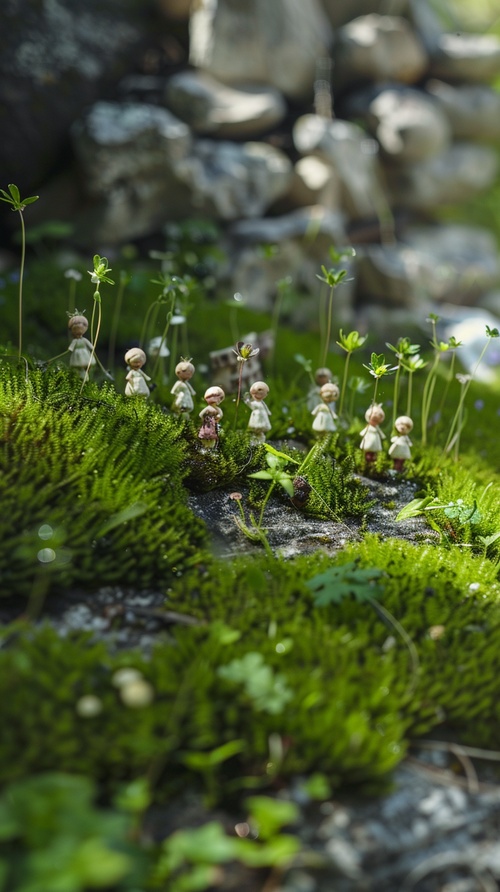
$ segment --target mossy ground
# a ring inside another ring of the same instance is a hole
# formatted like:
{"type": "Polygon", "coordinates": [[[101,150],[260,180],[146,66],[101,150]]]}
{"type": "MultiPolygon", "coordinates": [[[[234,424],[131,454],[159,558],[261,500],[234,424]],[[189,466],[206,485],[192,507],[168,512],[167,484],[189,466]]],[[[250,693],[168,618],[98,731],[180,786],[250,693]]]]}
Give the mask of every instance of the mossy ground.
{"type": "MultiPolygon", "coordinates": [[[[414,460],[407,471],[420,496],[433,495],[442,506],[460,500],[479,511],[474,523],[441,508],[432,515],[436,530],[420,544],[363,533],[363,515],[377,510],[355,478],[362,473],[388,480],[391,462],[384,456],[368,470],[357,444],[360,422],[371,395],[357,396],[354,420],[324,445],[308,472],[314,493],[304,509],[316,516],[347,518],[361,533],[333,559],[322,552],[287,560],[263,552],[224,563],[212,556],[208,532],[187,507],[188,493],[248,485],[248,474],[265,467],[265,449],[250,447],[244,431],[248,410],[226,399],[223,437],[217,453],[200,453],[194,425],[168,413],[168,388],[159,387],[148,404],[125,399],[119,392],[124,372],[117,373],[117,384],[82,384],[59,363],[47,367],[39,362],[60,351],[53,328],[57,301],[47,299],[58,279],[53,270],[43,278],[34,268],[27,283],[27,339],[34,358],[26,366],[6,357],[0,362],[0,569],[3,595],[24,617],[3,630],[0,654],[2,783],[55,768],[92,777],[106,794],[132,778],[146,777],[163,803],[190,785],[203,790],[210,802],[236,798],[251,790],[277,790],[293,776],[322,772],[332,790],[352,784],[362,791],[380,789],[405,753],[410,739],[444,725],[475,746],[496,747],[500,716],[500,615],[498,566],[500,519],[500,449],[496,432],[498,389],[472,383],[467,401],[468,418],[457,463],[441,449],[454,408],[450,399],[425,451],[419,444],[418,383],[415,388],[414,460]],[[189,627],[175,626],[149,655],[128,649],[115,652],[86,634],[57,635],[43,617],[43,605],[55,592],[111,585],[163,590],[166,607],[198,620],[189,627]],[[348,588],[328,605],[319,607],[307,582],[332,568],[351,564],[360,570],[378,571],[376,601],[356,598],[348,588]],[[139,669],[154,691],[151,703],[136,708],[126,705],[112,679],[124,665],[139,669]],[[83,716],[79,704],[90,695],[100,706],[93,716],[83,716]],[[39,623],[25,619],[41,612],[39,623]]],[[[279,334],[269,401],[273,414],[273,440],[296,461],[313,442],[304,397],[310,383],[293,354],[315,357],[317,338],[281,328],[279,334]]],[[[231,309],[201,300],[190,320],[189,342],[201,365],[209,349],[228,345],[231,309]]],[[[119,351],[133,340],[148,300],[139,300],[148,283],[141,273],[124,305],[119,351]]],[[[270,319],[240,311],[239,332],[266,328],[270,319]]],[[[268,485],[256,480],[250,491],[250,507],[257,514],[268,485]]],[[[389,407],[393,382],[388,377],[378,397],[389,407]]],[[[341,380],[344,363],[340,353],[330,356],[334,373],[341,380]]],[[[57,291],[62,320],[66,297],[57,291]]],[[[361,363],[353,361],[352,373],[364,374],[361,363]]]]}

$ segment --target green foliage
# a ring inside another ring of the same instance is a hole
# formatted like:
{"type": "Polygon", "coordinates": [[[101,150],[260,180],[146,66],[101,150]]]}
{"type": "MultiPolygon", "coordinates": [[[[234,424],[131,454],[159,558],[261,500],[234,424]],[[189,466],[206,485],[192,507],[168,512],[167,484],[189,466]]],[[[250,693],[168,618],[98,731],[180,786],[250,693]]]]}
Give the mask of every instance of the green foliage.
{"type": "Polygon", "coordinates": [[[383,593],[383,587],[377,582],[383,575],[382,571],[376,568],[361,568],[353,561],[338,567],[331,567],[325,572],[314,577],[305,584],[314,593],[314,605],[319,607],[334,603],[339,603],[345,598],[351,596],[360,603],[380,598],[383,593]]]}
{"type": "Polygon", "coordinates": [[[131,819],[125,814],[96,808],[93,803],[96,793],[96,786],[89,778],[58,773],[48,773],[27,778],[7,786],[0,799],[0,889],[10,892],[82,892],[89,889],[134,890],[145,876],[146,859],[137,846],[132,845],[129,840],[132,827],[131,819]]]}
{"type": "Polygon", "coordinates": [[[221,678],[242,685],[246,695],[252,702],[256,710],[266,712],[273,715],[280,714],[293,696],[283,677],[278,674],[274,674],[271,668],[265,664],[262,654],[258,652],[249,652],[240,659],[233,660],[229,664],[219,667],[218,673],[221,678]]]}
{"type": "Polygon", "coordinates": [[[88,386],[84,397],[79,395],[81,381],[65,371],[30,371],[27,379],[5,363],[0,368],[0,497],[2,505],[0,568],[3,595],[28,594],[50,573],[49,587],[65,585],[90,586],[123,583],[140,586],[167,581],[199,558],[204,539],[203,525],[188,512],[183,484],[185,447],[175,423],[156,408],[120,397],[108,385],[101,389],[88,386]],[[55,553],[48,562],[47,547],[55,553]],[[50,529],[55,538],[45,541],[50,529]]]}

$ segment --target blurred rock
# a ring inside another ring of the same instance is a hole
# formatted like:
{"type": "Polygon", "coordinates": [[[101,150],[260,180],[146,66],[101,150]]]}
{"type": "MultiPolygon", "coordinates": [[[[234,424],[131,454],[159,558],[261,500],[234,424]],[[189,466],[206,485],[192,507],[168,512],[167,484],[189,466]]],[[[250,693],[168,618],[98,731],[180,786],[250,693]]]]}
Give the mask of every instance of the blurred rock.
{"type": "Polygon", "coordinates": [[[494,183],[499,167],[498,156],[493,148],[466,143],[457,143],[439,155],[401,171],[388,172],[391,205],[416,210],[430,210],[446,204],[454,205],[476,196],[488,188],[494,183]]]}
{"type": "Polygon", "coordinates": [[[376,215],[383,189],[377,155],[377,145],[374,140],[370,139],[362,128],[353,123],[338,119],[331,120],[315,115],[303,115],[297,120],[293,129],[293,138],[296,149],[303,155],[318,155],[330,163],[336,172],[341,183],[343,205],[348,215],[355,219],[376,215]]]}
{"type": "MultiPolygon", "coordinates": [[[[345,24],[351,20],[380,10],[380,4],[379,0],[321,0],[322,5],[332,26],[336,28],[345,24]]],[[[389,11],[391,15],[398,15],[404,12],[407,6],[407,0],[392,0],[389,11]]]]}
{"type": "Polygon", "coordinates": [[[435,100],[448,118],[453,134],[456,138],[471,140],[500,140],[500,93],[489,86],[477,85],[456,86],[434,79],[427,82],[426,89],[435,100]]]}
{"type": "Polygon", "coordinates": [[[177,21],[188,21],[193,4],[193,0],[156,0],[158,7],[167,19],[177,21]]]}
{"type": "Polygon", "coordinates": [[[214,215],[224,220],[231,220],[243,217],[257,217],[264,213],[274,201],[287,192],[293,176],[292,164],[284,153],[264,143],[248,142],[242,144],[225,141],[215,142],[201,139],[193,143],[192,151],[175,168],[176,174],[189,188],[191,196],[191,207],[197,209],[199,213],[214,215]]]}
{"type": "Polygon", "coordinates": [[[428,57],[423,45],[406,19],[394,16],[373,13],[353,20],[339,29],[336,35],[335,48],[335,82],[342,86],[354,83],[370,81],[377,83],[394,80],[404,83],[414,83],[422,77],[428,65],[428,57]]]}
{"type": "Polygon", "coordinates": [[[340,182],[338,175],[331,165],[320,158],[311,155],[300,158],[294,167],[294,178],[287,196],[292,205],[304,207],[315,205],[322,205],[329,210],[340,210],[341,196],[340,182]]]}
{"type": "Polygon", "coordinates": [[[442,21],[438,14],[438,7],[430,0],[408,0],[407,9],[408,16],[419,38],[422,42],[427,52],[430,53],[437,47],[444,31],[442,21]]]}
{"type": "Polygon", "coordinates": [[[86,192],[91,199],[99,203],[96,218],[97,234],[101,240],[114,244],[147,234],[162,226],[169,219],[189,213],[189,191],[176,175],[176,167],[191,148],[191,135],[188,127],[166,110],[146,104],[100,102],[93,106],[87,115],[74,125],[72,132],[75,153],[79,161],[86,192]]]}
{"type": "Polygon", "coordinates": [[[358,249],[355,270],[357,285],[357,298],[361,305],[374,304],[390,307],[417,308],[423,294],[435,297],[432,293],[433,277],[432,264],[418,251],[408,246],[398,244],[383,246],[377,244],[358,249]]]}
{"type": "Polygon", "coordinates": [[[229,0],[198,0],[190,19],[190,62],[194,67],[205,71],[221,81],[235,86],[244,83],[265,84],[276,88],[288,98],[298,99],[312,95],[317,57],[327,54],[332,35],[329,24],[318,0],[280,0],[238,0],[237,4],[229,0]]]}
{"type": "Polygon", "coordinates": [[[61,159],[68,150],[68,130],[73,121],[79,117],[83,107],[110,93],[120,76],[133,69],[137,63],[150,26],[143,9],[133,0],[86,0],[85,4],[76,4],[71,0],[53,0],[43,3],[38,0],[4,0],[0,9],[0,165],[4,182],[16,182],[24,195],[38,188],[45,178],[61,165],[61,159]]]}
{"type": "Polygon", "coordinates": [[[500,74],[500,38],[494,35],[484,35],[469,33],[447,33],[442,35],[431,58],[430,75],[448,81],[479,83],[489,83],[500,74]]]}
{"type": "Polygon", "coordinates": [[[448,147],[450,142],[451,132],[446,114],[433,99],[423,92],[409,87],[398,86],[391,88],[371,89],[359,92],[350,97],[348,108],[351,116],[364,119],[369,131],[378,141],[383,153],[391,160],[403,164],[418,162],[438,154],[448,147]]]}
{"type": "Polygon", "coordinates": [[[189,124],[195,133],[231,138],[255,136],[272,127],[284,118],[286,111],[286,104],[281,94],[276,90],[269,87],[260,86],[256,87],[240,85],[238,89],[228,87],[206,73],[194,71],[185,71],[174,75],[168,80],[165,97],[167,106],[182,120],[189,124]]]}

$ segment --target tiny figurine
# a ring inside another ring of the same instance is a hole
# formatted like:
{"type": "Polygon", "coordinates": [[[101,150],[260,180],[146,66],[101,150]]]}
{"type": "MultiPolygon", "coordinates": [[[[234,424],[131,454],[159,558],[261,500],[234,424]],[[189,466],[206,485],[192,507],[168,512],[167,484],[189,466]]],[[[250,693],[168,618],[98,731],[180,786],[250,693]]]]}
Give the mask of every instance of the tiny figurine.
{"type": "Polygon", "coordinates": [[[258,381],[251,385],[249,395],[245,398],[245,402],[251,410],[251,414],[248,424],[248,430],[252,433],[251,441],[256,444],[265,442],[266,434],[271,428],[269,417],[271,413],[264,401],[269,392],[269,387],[264,381],[258,381]]]}
{"type": "Polygon", "coordinates": [[[311,412],[319,405],[321,405],[322,399],[320,395],[320,391],[323,386],[324,385],[332,382],[332,374],[331,370],[325,367],[321,367],[316,370],[314,374],[315,385],[309,390],[307,398],[307,407],[311,412]]]}
{"type": "Polygon", "coordinates": [[[368,423],[366,427],[360,432],[361,438],[360,448],[365,452],[365,457],[367,462],[374,462],[376,458],[377,452],[382,451],[382,440],[387,436],[379,429],[379,425],[385,420],[385,414],[382,408],[381,404],[374,403],[365,413],[365,419],[368,423]]]}
{"type": "Polygon", "coordinates": [[[78,313],[70,315],[68,323],[68,328],[72,337],[72,340],[67,350],[71,353],[69,366],[85,381],[88,381],[91,368],[96,365],[96,358],[93,344],[84,336],[88,328],[88,321],[86,317],[78,313]]]}
{"type": "Polygon", "coordinates": [[[134,347],[127,351],[124,357],[125,361],[129,367],[129,371],[126,376],[126,381],[125,396],[130,397],[138,396],[144,398],[150,397],[150,388],[147,383],[152,379],[142,371],[142,367],[145,363],[147,358],[145,353],[140,347],[134,347]]]}
{"type": "Polygon", "coordinates": [[[205,446],[210,449],[215,447],[218,441],[219,435],[219,423],[223,413],[218,404],[223,401],[225,397],[224,390],[218,386],[212,386],[207,389],[204,395],[204,398],[208,405],[200,411],[199,416],[202,420],[202,424],[198,432],[198,438],[203,441],[205,446]]]}
{"type": "Polygon", "coordinates": [[[180,415],[183,414],[188,415],[194,409],[193,397],[196,393],[189,382],[195,372],[195,368],[190,359],[181,359],[175,368],[175,373],[178,379],[170,391],[175,397],[172,407],[172,411],[180,415]]]}
{"type": "Polygon", "coordinates": [[[411,459],[411,453],[410,448],[413,444],[408,435],[411,431],[413,427],[413,420],[408,416],[403,415],[398,417],[395,422],[395,428],[398,434],[391,437],[391,445],[389,449],[389,454],[393,460],[393,466],[395,470],[399,472],[403,471],[405,460],[411,459]]]}
{"type": "Polygon", "coordinates": [[[330,382],[324,384],[319,391],[321,402],[315,406],[311,413],[314,417],[312,428],[315,433],[322,436],[337,430],[335,422],[337,416],[333,408],[334,405],[339,396],[339,387],[335,384],[330,382]]]}

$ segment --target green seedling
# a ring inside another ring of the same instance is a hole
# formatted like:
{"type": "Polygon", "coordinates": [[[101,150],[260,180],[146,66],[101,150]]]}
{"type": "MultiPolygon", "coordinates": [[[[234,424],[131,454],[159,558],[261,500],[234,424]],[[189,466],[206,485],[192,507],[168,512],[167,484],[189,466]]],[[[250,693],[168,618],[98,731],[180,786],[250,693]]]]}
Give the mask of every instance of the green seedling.
{"type": "Polygon", "coordinates": [[[378,385],[381,378],[396,371],[396,367],[389,366],[385,361],[385,356],[381,354],[372,353],[370,362],[362,366],[366,368],[375,379],[374,393],[372,400],[372,405],[376,405],[378,385]]]}
{"type": "Polygon", "coordinates": [[[430,314],[427,320],[431,322],[433,335],[430,343],[434,350],[434,359],[428,373],[424,386],[422,396],[421,423],[422,430],[421,437],[421,442],[424,447],[427,443],[427,438],[430,410],[437,378],[438,366],[443,355],[452,351],[452,360],[454,360],[455,350],[461,345],[455,338],[451,337],[448,342],[438,341],[437,336],[436,327],[440,317],[434,314],[430,314]]]}
{"type": "Polygon", "coordinates": [[[21,228],[21,258],[19,282],[19,298],[18,321],[18,358],[21,359],[22,349],[23,323],[23,284],[25,260],[26,248],[26,235],[23,212],[26,206],[31,204],[38,200],[39,196],[32,196],[21,200],[19,188],[14,184],[8,184],[8,192],[0,188],[0,200],[5,202],[11,206],[11,210],[19,213],[21,228]]]}
{"type": "Polygon", "coordinates": [[[102,316],[100,286],[104,283],[113,285],[114,281],[109,278],[108,273],[112,271],[107,265],[107,258],[97,254],[93,256],[93,271],[87,271],[91,278],[91,281],[95,286],[93,297],[94,301],[91,319],[91,341],[93,346],[92,351],[82,383],[81,392],[88,378],[90,369],[92,364],[92,360],[96,355],[96,347],[100,331],[102,316]],[[94,326],[96,310],[97,307],[97,323],[94,333],[94,326]]]}
{"type": "Polygon", "coordinates": [[[427,367],[427,361],[426,363],[418,353],[414,355],[411,355],[402,360],[402,366],[408,374],[407,400],[406,413],[408,416],[412,417],[412,406],[413,384],[413,376],[415,372],[427,367]]]}
{"type": "Polygon", "coordinates": [[[360,335],[356,330],[352,331],[346,335],[341,328],[339,331],[339,339],[336,343],[346,352],[346,356],[344,368],[344,372],[341,391],[338,414],[342,416],[345,394],[346,385],[348,374],[349,364],[352,353],[361,348],[367,339],[367,336],[360,335]]]}
{"type": "MultiPolygon", "coordinates": [[[[333,309],[333,297],[335,288],[345,280],[347,276],[347,270],[333,268],[327,269],[323,264],[321,267],[322,275],[316,274],[316,278],[325,283],[330,289],[328,301],[328,306],[326,314],[326,326],[324,340],[321,352],[320,366],[326,366],[331,334],[331,330],[333,309]]],[[[338,253],[333,247],[329,251],[332,261],[337,262],[347,256],[354,256],[354,249],[347,249],[338,253]]],[[[320,318],[320,330],[323,330],[323,320],[320,318]]]]}
{"type": "Polygon", "coordinates": [[[420,345],[411,343],[409,337],[400,337],[395,346],[386,341],[386,346],[395,354],[398,361],[394,383],[392,422],[393,431],[395,427],[395,422],[398,415],[398,405],[401,370],[405,368],[404,362],[419,354],[420,345]]]}

